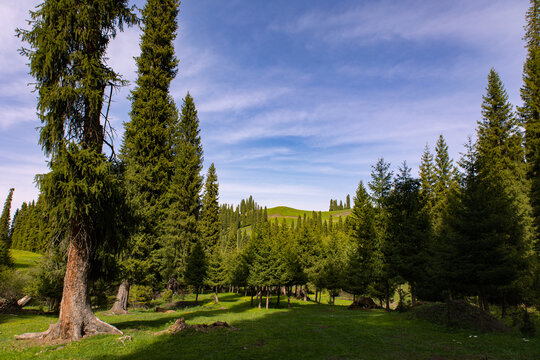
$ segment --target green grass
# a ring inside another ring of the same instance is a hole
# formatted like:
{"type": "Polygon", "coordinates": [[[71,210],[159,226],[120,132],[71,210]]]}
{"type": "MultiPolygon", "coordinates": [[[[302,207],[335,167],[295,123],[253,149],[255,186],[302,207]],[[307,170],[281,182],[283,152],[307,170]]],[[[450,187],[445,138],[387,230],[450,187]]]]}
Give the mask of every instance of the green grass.
{"type": "MultiPolygon", "coordinates": [[[[305,213],[305,215],[310,219],[312,215],[312,211],[304,210],[300,210],[288,207],[282,206],[267,209],[267,213],[270,218],[289,218],[294,220],[298,218],[298,216],[303,217],[305,213]]],[[[321,216],[323,221],[329,219],[331,214],[333,218],[333,221],[337,221],[337,217],[347,216],[350,214],[350,210],[339,210],[335,211],[327,211],[321,212],[321,216]]]]}
{"type": "Polygon", "coordinates": [[[267,310],[250,307],[249,299],[232,294],[221,295],[221,301],[218,305],[210,302],[210,295],[202,295],[204,302],[201,306],[178,310],[174,313],[157,313],[150,311],[134,311],[129,315],[108,316],[103,312],[97,312],[100,318],[116,326],[133,339],[124,346],[114,335],[102,335],[63,345],[62,349],[56,350],[60,345],[47,346],[13,340],[13,336],[22,332],[44,330],[55,317],[34,315],[0,315],[0,356],[3,360],[36,358],[35,354],[40,353],[38,359],[266,359],[486,359],[537,359],[540,352],[540,342],[537,338],[526,342],[516,333],[499,334],[493,333],[482,334],[469,331],[452,330],[420,320],[413,320],[408,314],[388,313],[381,311],[350,311],[344,306],[319,305],[309,302],[293,301],[293,309],[280,308],[267,310]],[[154,332],[165,329],[180,317],[185,317],[187,324],[208,323],[218,320],[226,321],[240,330],[234,331],[220,330],[204,333],[191,331],[173,335],[152,336],[154,332]]]}
{"type": "Polygon", "coordinates": [[[37,266],[42,255],[36,253],[20,250],[10,249],[10,255],[13,260],[15,269],[20,270],[29,270],[32,268],[37,266]]]}

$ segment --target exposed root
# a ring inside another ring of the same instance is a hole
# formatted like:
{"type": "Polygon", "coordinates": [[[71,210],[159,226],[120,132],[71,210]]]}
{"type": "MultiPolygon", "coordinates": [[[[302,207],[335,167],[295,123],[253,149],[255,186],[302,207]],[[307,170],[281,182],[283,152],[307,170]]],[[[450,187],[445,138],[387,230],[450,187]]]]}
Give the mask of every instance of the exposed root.
{"type": "Polygon", "coordinates": [[[43,332],[31,333],[26,333],[14,336],[16,340],[41,340],[47,342],[52,342],[58,340],[67,340],[65,341],[80,340],[81,338],[100,334],[114,334],[123,335],[123,332],[113,326],[102,321],[95,316],[93,316],[80,324],[70,323],[64,328],[61,327],[60,322],[53,324],[51,324],[47,330],[43,332]]]}

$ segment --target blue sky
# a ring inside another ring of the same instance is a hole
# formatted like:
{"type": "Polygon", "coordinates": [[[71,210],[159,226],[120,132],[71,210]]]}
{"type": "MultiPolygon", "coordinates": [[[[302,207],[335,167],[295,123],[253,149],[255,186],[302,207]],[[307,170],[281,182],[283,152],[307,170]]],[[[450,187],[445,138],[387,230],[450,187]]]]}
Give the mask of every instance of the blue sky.
{"type": "MultiPolygon", "coordinates": [[[[170,87],[178,108],[188,90],[194,97],[199,113],[206,168],[213,161],[218,172],[221,203],[236,203],[250,195],[262,206],[284,205],[304,209],[327,210],[330,198],[344,199],[347,193],[353,194],[360,180],[369,181],[370,168],[380,156],[392,163],[394,171],[404,159],[416,171],[426,142],[433,146],[440,133],[446,138],[452,158],[457,159],[469,134],[473,136],[490,67],[499,71],[513,105],[519,105],[522,67],[526,54],[522,37],[528,0],[423,1],[419,0],[381,1],[183,0],[180,8],[178,37],[175,45],[180,64],[178,76],[170,87]]],[[[22,44],[14,35],[16,27],[27,27],[28,11],[41,1],[19,0],[0,2],[0,201],[4,201],[10,187],[15,187],[13,208],[38,197],[33,176],[47,171],[46,160],[37,144],[39,121],[35,114],[35,95],[31,91],[26,60],[17,53],[22,44]]],[[[133,57],[138,55],[140,30],[134,27],[120,34],[108,49],[109,64],[133,84],[136,69],[133,57]]],[[[120,146],[124,122],[129,120],[128,86],[114,94],[111,112],[113,125],[117,131],[116,146],[120,146]]],[[[134,1],[141,8],[144,1],[134,1]]]]}

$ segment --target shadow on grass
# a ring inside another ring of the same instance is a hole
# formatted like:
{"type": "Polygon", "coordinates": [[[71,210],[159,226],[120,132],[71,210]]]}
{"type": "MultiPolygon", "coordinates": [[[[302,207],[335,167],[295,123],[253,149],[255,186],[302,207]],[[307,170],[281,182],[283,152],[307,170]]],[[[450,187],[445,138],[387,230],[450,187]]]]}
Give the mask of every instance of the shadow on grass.
{"type": "Polygon", "coordinates": [[[284,302],[278,311],[274,308],[257,310],[250,306],[249,297],[246,302],[236,295],[224,295],[223,300],[237,302],[226,309],[202,307],[194,308],[192,312],[168,314],[159,319],[118,321],[114,324],[124,330],[132,328],[140,329],[145,327],[154,331],[162,330],[179,317],[184,317],[189,324],[206,322],[203,317],[227,321],[238,330],[220,329],[204,333],[190,330],[176,334],[166,334],[154,337],[147,334],[133,334],[133,341],[117,348],[111,348],[111,354],[95,354],[91,359],[198,359],[354,359],[358,358],[377,359],[465,359],[504,358],[537,359],[539,342],[524,344],[521,339],[506,335],[500,337],[472,338],[465,332],[441,332],[439,328],[424,322],[413,321],[403,314],[364,310],[349,311],[345,306],[320,305],[313,303],[294,302],[292,309],[287,309],[284,302]]]}

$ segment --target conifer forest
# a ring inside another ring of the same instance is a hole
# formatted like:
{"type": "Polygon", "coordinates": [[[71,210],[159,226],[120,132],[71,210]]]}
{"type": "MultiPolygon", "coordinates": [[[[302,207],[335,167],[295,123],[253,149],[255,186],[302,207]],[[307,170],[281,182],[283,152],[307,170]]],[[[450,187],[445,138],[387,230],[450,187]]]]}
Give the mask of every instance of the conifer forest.
{"type": "Polygon", "coordinates": [[[17,184],[11,184],[0,218],[0,352],[13,359],[41,355],[47,358],[237,358],[540,359],[540,345],[537,329],[540,325],[540,0],[530,0],[522,36],[527,55],[523,62],[519,104],[512,104],[502,77],[493,66],[486,74],[474,135],[463,134],[464,149],[450,149],[444,134],[424,140],[422,157],[391,164],[383,153],[369,160],[371,171],[340,199],[328,198],[325,211],[266,206],[248,192],[238,204],[220,202],[220,164],[206,154],[196,93],[172,94],[171,83],[182,78],[180,67],[185,54],[173,44],[182,33],[180,0],[145,0],[140,10],[125,0],[45,0],[28,14],[29,21],[16,29],[21,55],[33,80],[28,90],[34,92],[40,146],[48,161],[48,172],[36,175],[39,196],[11,210],[17,184]],[[118,140],[108,117],[112,94],[129,83],[109,64],[108,44],[121,32],[133,26],[141,29],[135,79],[129,94],[130,110],[123,123],[122,137],[118,140]],[[476,345],[463,345],[461,338],[479,339],[476,345]],[[382,333],[387,325],[393,334],[382,333]]]}

